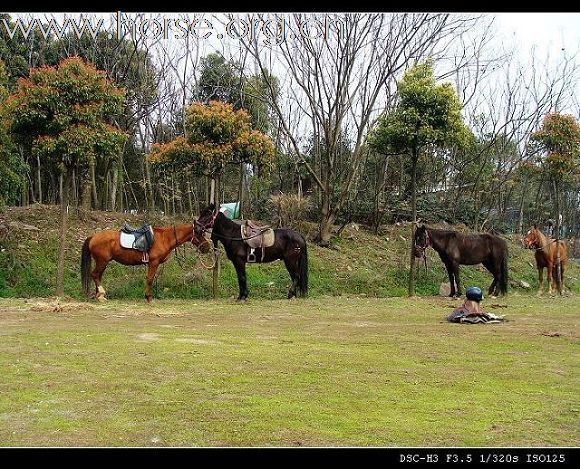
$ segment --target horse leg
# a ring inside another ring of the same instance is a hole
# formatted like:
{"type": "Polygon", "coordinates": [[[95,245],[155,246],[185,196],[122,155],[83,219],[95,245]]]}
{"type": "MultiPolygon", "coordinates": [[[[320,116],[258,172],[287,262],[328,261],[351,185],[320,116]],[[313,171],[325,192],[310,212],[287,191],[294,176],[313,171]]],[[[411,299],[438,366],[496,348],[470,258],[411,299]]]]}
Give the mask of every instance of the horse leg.
{"type": "Polygon", "coordinates": [[[236,270],[238,280],[239,288],[239,292],[238,301],[243,301],[247,300],[248,296],[247,282],[245,265],[245,261],[239,258],[235,258],[237,259],[233,262],[236,270]]]}
{"type": "Polygon", "coordinates": [[[498,278],[501,266],[497,266],[494,270],[494,264],[488,260],[482,263],[487,270],[493,275],[493,280],[488,290],[488,296],[497,296],[497,287],[499,280],[498,278]]]}
{"type": "Polygon", "coordinates": [[[459,268],[459,264],[455,263],[453,265],[453,274],[455,278],[457,287],[456,292],[457,297],[460,297],[462,294],[460,285],[459,268]]]}
{"type": "Polygon", "coordinates": [[[95,283],[95,299],[101,302],[106,300],[105,293],[106,295],[106,291],[101,283],[103,273],[107,266],[107,262],[100,260],[95,262],[95,267],[92,272],[91,275],[95,283]]]}
{"type": "Polygon", "coordinates": [[[543,293],[543,267],[539,267],[537,268],[538,272],[538,290],[537,294],[540,295],[543,293]]]}
{"type": "Polygon", "coordinates": [[[549,290],[549,295],[553,295],[554,274],[554,267],[552,263],[548,263],[547,270],[547,276],[546,274],[549,290]]]}
{"type": "Polygon", "coordinates": [[[455,280],[454,282],[453,266],[451,262],[447,261],[445,264],[447,270],[450,286],[450,292],[449,296],[451,297],[455,297],[456,295],[455,280]]]}
{"type": "Polygon", "coordinates": [[[284,257],[284,262],[287,269],[291,277],[292,283],[290,288],[288,292],[288,300],[296,296],[296,287],[297,289],[299,279],[298,274],[298,264],[297,259],[292,260],[284,257]]]}
{"type": "Polygon", "coordinates": [[[150,304],[151,300],[151,288],[159,263],[154,261],[155,262],[150,261],[148,265],[147,281],[146,282],[145,297],[148,304],[150,304]]]}

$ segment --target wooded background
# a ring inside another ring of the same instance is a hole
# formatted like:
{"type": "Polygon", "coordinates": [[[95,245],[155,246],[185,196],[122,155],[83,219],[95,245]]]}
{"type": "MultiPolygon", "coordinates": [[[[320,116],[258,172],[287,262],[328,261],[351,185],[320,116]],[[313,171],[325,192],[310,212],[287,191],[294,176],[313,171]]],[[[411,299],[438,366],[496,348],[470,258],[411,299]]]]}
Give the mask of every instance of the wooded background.
{"type": "MultiPolygon", "coordinates": [[[[289,223],[302,217],[318,223],[317,243],[330,244],[334,226],[356,221],[377,230],[381,224],[415,219],[464,223],[474,229],[521,234],[529,225],[562,215],[562,237],[572,237],[580,234],[580,198],[578,122],[578,54],[564,51],[557,57],[520,59],[522,52],[494,42],[495,27],[491,15],[414,13],[410,14],[374,14],[282,15],[289,26],[302,25],[301,32],[268,44],[262,37],[243,34],[244,20],[263,25],[270,15],[206,16],[214,26],[239,32],[238,37],[213,44],[193,34],[173,40],[149,34],[119,36],[104,29],[94,35],[54,29],[59,20],[46,15],[26,34],[21,27],[31,24],[32,17],[0,15],[0,203],[15,205],[62,203],[70,177],[70,204],[88,209],[144,212],[162,211],[166,214],[198,214],[214,186],[219,202],[241,201],[243,217],[289,223]],[[118,102],[110,104],[92,88],[91,107],[76,85],[63,85],[64,64],[73,57],[81,57],[74,80],[107,80],[101,84],[118,102]],[[209,104],[232,106],[220,114],[233,116],[228,128],[210,112],[197,114],[191,103],[209,104]],[[70,140],[67,125],[89,129],[104,138],[70,140]],[[88,112],[64,123],[61,118],[67,107],[88,112]],[[451,126],[440,120],[449,112],[453,114],[451,126]],[[323,20],[327,33],[318,35],[323,20]],[[36,26],[44,24],[47,34],[36,26]]],[[[150,28],[170,15],[130,15],[124,19],[137,25],[147,20],[150,28]]],[[[175,19],[191,22],[191,16],[172,14],[175,19]]]]}

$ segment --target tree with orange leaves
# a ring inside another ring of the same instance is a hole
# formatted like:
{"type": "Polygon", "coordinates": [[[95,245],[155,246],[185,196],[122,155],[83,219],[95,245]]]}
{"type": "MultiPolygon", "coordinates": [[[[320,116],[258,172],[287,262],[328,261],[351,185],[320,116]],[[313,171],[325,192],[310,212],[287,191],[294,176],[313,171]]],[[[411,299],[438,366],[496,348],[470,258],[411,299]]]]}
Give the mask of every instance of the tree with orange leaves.
{"type": "Polygon", "coordinates": [[[122,113],[125,92],[113,85],[104,73],[76,56],[62,60],[56,67],[43,67],[30,70],[29,78],[19,78],[16,92],[9,97],[6,105],[10,131],[18,143],[42,160],[55,165],[60,171],[63,183],[61,195],[60,248],[58,259],[56,292],[60,297],[64,292],[64,260],[68,197],[73,171],[83,174],[88,182],[90,168],[94,166],[97,159],[118,153],[127,136],[113,124],[114,117],[122,113]]]}
{"type": "Polygon", "coordinates": [[[270,167],[274,154],[274,146],[270,138],[261,132],[251,128],[251,118],[247,111],[242,109],[234,111],[232,104],[216,101],[210,101],[207,105],[197,102],[193,103],[186,109],[185,136],[180,136],[168,143],[154,145],[148,157],[151,162],[157,165],[175,165],[183,167],[191,167],[217,181],[218,185],[226,165],[245,163],[264,168],[270,167]]]}

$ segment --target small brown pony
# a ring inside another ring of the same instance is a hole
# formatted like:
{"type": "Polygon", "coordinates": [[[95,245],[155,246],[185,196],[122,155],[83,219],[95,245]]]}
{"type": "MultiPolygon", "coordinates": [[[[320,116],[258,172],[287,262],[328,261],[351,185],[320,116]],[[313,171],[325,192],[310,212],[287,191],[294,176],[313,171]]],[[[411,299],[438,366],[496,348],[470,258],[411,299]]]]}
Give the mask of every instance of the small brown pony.
{"type": "MultiPolygon", "coordinates": [[[[105,290],[101,284],[102,275],[108,263],[113,260],[125,265],[143,265],[143,253],[134,249],[123,248],[120,244],[120,232],[116,230],[105,230],[88,237],[83,244],[81,259],[81,272],[84,295],[89,296],[90,282],[90,276],[94,280],[96,288],[95,295],[96,299],[100,301],[105,300],[105,290]],[[92,258],[96,264],[94,270],[90,272],[92,258]]],[[[194,224],[182,224],[169,227],[163,227],[153,228],[154,234],[154,240],[149,252],[147,283],[144,296],[149,304],[151,300],[151,286],[159,265],[165,262],[170,257],[172,250],[186,242],[190,241],[199,248],[201,252],[209,252],[210,244],[206,238],[195,233],[194,224]]]]}
{"type": "MultiPolygon", "coordinates": [[[[547,269],[547,278],[550,295],[553,293],[553,285],[557,283],[556,272],[557,274],[557,257],[556,240],[544,235],[535,224],[528,231],[522,242],[526,248],[535,250],[535,257],[538,274],[539,294],[543,293],[543,268],[547,269]]],[[[563,240],[558,243],[560,259],[560,286],[564,289],[564,266],[568,259],[566,245],[563,240]]]]}

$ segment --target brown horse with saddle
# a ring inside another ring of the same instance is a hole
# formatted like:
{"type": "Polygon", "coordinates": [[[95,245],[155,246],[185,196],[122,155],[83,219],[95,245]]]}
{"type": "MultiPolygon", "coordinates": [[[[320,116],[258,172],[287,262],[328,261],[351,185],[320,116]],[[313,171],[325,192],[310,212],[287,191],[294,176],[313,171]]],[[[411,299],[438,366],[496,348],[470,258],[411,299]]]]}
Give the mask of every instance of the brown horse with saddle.
{"type": "Polygon", "coordinates": [[[199,248],[201,252],[209,252],[210,245],[207,239],[195,231],[193,224],[181,224],[168,227],[153,227],[146,225],[139,228],[133,228],[125,224],[121,231],[115,230],[105,230],[88,237],[83,244],[81,258],[81,270],[82,284],[85,295],[89,297],[90,283],[91,276],[95,284],[95,298],[100,301],[105,300],[105,290],[102,286],[101,281],[103,273],[109,262],[113,260],[125,265],[148,265],[147,282],[145,292],[146,301],[150,304],[151,296],[151,286],[159,265],[165,262],[170,256],[172,251],[184,243],[190,241],[199,248]],[[95,260],[95,267],[91,273],[92,258],[95,260]]]}

